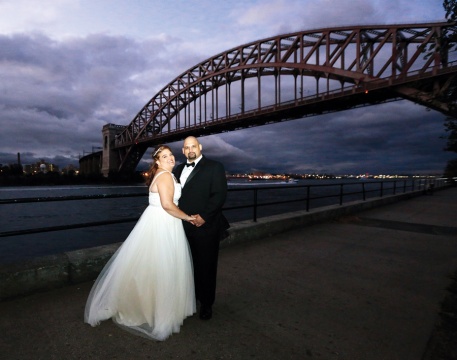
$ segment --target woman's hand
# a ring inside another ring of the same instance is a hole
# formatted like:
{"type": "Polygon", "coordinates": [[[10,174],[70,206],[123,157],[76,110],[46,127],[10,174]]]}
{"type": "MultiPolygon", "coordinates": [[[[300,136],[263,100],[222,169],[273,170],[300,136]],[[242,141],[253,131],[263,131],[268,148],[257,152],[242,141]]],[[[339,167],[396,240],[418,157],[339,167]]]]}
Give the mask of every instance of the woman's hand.
{"type": "Polygon", "coordinates": [[[194,218],[196,219],[192,221],[192,224],[198,227],[202,226],[203,224],[204,226],[205,220],[198,214],[194,215],[191,216],[196,217],[194,218]]]}
{"type": "Polygon", "coordinates": [[[188,222],[189,222],[194,225],[195,225],[196,217],[194,216],[190,216],[188,215],[186,219],[184,220],[188,222]]]}

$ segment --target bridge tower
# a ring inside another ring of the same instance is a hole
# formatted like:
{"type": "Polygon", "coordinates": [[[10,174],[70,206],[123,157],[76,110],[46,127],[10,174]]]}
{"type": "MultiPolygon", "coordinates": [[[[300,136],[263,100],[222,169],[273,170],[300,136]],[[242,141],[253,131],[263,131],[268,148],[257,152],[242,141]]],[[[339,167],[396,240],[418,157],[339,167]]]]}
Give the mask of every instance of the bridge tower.
{"type": "Polygon", "coordinates": [[[103,126],[102,132],[103,138],[103,147],[102,164],[101,171],[104,177],[108,177],[112,173],[118,173],[120,164],[119,152],[114,149],[115,140],[116,136],[122,132],[126,126],[113,124],[110,123],[103,126]]]}

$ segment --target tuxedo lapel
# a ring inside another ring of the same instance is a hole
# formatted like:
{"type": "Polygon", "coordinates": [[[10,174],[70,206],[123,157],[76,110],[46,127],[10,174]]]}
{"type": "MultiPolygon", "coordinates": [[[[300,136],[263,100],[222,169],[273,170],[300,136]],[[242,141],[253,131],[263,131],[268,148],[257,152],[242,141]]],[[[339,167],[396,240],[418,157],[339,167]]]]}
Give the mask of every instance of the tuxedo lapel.
{"type": "MultiPolygon", "coordinates": [[[[181,185],[185,188],[185,184],[186,184],[188,184],[197,173],[201,170],[204,165],[205,159],[203,156],[202,158],[196,165],[194,169],[190,174],[186,181],[186,183],[181,185]]],[[[181,171],[182,173],[182,170],[181,171]]]]}

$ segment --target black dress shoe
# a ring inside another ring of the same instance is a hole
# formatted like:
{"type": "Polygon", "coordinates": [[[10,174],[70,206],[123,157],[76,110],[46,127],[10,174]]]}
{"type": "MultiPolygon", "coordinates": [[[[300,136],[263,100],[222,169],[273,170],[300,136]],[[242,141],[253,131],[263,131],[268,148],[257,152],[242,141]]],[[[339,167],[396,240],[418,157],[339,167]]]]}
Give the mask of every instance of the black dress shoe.
{"type": "Polygon", "coordinates": [[[202,306],[200,310],[200,314],[199,315],[200,319],[204,320],[208,320],[212,318],[212,310],[211,306],[207,307],[208,306],[202,306]]]}

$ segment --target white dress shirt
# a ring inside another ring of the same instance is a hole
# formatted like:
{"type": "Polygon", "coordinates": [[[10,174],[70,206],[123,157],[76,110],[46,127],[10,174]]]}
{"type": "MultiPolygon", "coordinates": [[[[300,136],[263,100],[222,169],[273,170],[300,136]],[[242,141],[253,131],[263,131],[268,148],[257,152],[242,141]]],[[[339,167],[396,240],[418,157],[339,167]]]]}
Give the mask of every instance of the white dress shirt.
{"type": "Polygon", "coordinates": [[[202,156],[201,156],[194,161],[195,165],[194,167],[190,166],[184,166],[180,178],[181,187],[182,186],[183,188],[190,174],[195,168],[200,160],[201,160],[202,156]]]}

